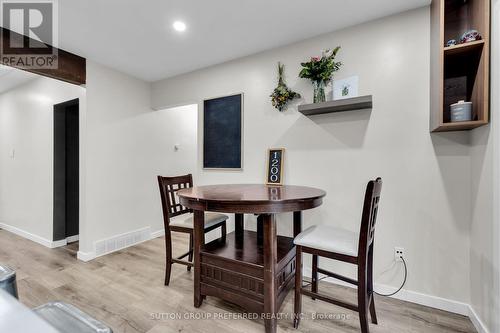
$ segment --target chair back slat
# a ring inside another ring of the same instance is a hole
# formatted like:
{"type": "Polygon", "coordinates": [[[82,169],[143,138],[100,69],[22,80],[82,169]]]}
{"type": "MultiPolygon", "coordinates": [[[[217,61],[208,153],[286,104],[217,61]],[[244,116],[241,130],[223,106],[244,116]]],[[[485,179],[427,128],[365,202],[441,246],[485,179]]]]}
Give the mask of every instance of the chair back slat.
{"type": "Polygon", "coordinates": [[[375,228],[377,220],[377,216],[380,197],[382,186],[382,178],[378,178],[369,182],[366,189],[362,217],[360,232],[359,244],[358,253],[360,256],[367,253],[370,247],[374,243],[375,228]]]}
{"type": "Polygon", "coordinates": [[[159,185],[162,204],[165,227],[167,228],[170,222],[170,218],[184,214],[193,212],[192,210],[185,207],[180,204],[178,198],[177,193],[180,189],[191,188],[193,185],[192,174],[182,175],[184,176],[166,177],[158,176],[158,181],[159,185]]]}

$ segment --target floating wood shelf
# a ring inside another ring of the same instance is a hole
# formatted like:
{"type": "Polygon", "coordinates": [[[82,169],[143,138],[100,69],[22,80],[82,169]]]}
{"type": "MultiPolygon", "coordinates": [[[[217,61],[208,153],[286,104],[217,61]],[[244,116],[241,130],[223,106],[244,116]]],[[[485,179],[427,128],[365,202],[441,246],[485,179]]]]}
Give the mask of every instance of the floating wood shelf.
{"type": "Polygon", "coordinates": [[[324,114],[329,113],[349,111],[359,110],[366,109],[371,109],[373,105],[372,99],[372,95],[366,95],[368,96],[363,96],[339,100],[335,100],[322,103],[317,103],[301,105],[298,108],[299,112],[307,116],[312,115],[324,114]]]}
{"type": "Polygon", "coordinates": [[[489,123],[490,75],[490,0],[432,0],[431,11],[431,79],[430,132],[469,130],[489,123]],[[472,120],[463,122],[451,122],[451,111],[450,106],[461,100],[472,102],[472,120]],[[482,40],[445,47],[446,41],[453,39],[458,40],[463,33],[472,29],[477,30],[482,36],[482,40]]]}

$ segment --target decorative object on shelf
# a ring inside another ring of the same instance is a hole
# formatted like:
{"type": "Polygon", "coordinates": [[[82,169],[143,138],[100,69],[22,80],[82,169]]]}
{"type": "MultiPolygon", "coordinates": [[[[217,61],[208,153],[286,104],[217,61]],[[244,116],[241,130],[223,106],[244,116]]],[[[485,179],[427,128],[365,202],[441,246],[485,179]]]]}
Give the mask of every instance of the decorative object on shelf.
{"type": "Polygon", "coordinates": [[[283,185],[283,170],[284,156],[285,148],[272,148],[268,150],[267,176],[267,181],[265,182],[269,185],[283,185]]]}
{"type": "Polygon", "coordinates": [[[339,70],[342,64],[341,62],[335,62],[335,58],[341,46],[339,46],[332,50],[327,50],[323,52],[321,57],[317,56],[310,59],[310,61],[301,63],[302,69],[299,74],[299,77],[308,79],[312,81],[314,89],[314,103],[326,102],[325,89],[326,85],[332,80],[333,73],[339,70]]]}
{"type": "Polygon", "coordinates": [[[483,38],[477,30],[468,30],[470,31],[466,31],[461,37],[460,42],[462,43],[466,43],[480,40],[483,38]]]}
{"type": "Polygon", "coordinates": [[[333,81],[333,100],[337,100],[349,98],[358,97],[359,76],[354,76],[339,80],[333,81]]]}
{"type": "Polygon", "coordinates": [[[203,169],[242,169],[242,143],[243,129],[242,124],[243,114],[243,94],[237,94],[228,96],[204,100],[203,107],[203,169]]]}
{"type": "Polygon", "coordinates": [[[464,100],[460,100],[460,101],[454,104],[450,105],[450,121],[452,122],[471,121],[472,119],[472,102],[465,102],[464,100]]]}
{"type": "Polygon", "coordinates": [[[295,92],[288,88],[284,80],[284,65],[278,62],[278,85],[270,96],[271,97],[272,105],[282,113],[286,108],[287,103],[292,100],[296,98],[301,98],[300,94],[295,92]]]}
{"type": "Polygon", "coordinates": [[[454,39],[452,39],[448,41],[446,45],[448,47],[452,46],[457,45],[457,41],[454,39]]]}

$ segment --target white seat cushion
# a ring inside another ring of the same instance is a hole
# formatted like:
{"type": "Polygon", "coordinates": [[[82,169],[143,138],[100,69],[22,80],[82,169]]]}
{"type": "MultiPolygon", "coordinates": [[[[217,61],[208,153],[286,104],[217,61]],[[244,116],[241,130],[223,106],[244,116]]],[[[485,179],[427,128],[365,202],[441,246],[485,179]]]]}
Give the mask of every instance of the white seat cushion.
{"type": "Polygon", "coordinates": [[[301,233],[295,238],[294,243],[297,245],[325,251],[337,253],[350,256],[357,256],[358,250],[359,237],[358,233],[353,232],[346,230],[322,224],[310,227],[301,233]]]}
{"type": "MultiPolygon", "coordinates": [[[[190,213],[186,213],[188,214],[184,214],[170,218],[170,226],[174,226],[188,228],[193,229],[193,222],[194,214],[190,213]]],[[[228,219],[227,215],[217,213],[209,212],[205,212],[205,228],[209,228],[228,219]]]]}

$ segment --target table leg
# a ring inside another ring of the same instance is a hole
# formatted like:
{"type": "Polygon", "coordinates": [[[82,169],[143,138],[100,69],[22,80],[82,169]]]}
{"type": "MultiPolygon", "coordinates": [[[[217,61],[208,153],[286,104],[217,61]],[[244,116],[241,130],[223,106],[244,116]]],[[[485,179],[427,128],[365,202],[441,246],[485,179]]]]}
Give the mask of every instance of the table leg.
{"type": "Polygon", "coordinates": [[[194,248],[194,305],[197,309],[202,305],[203,301],[203,297],[201,294],[201,262],[200,253],[204,245],[205,241],[204,226],[204,221],[205,217],[203,211],[194,210],[194,232],[193,234],[194,248]]]}
{"type": "Polygon", "coordinates": [[[238,243],[242,244],[244,235],[244,215],[239,213],[236,213],[235,216],[235,231],[236,239],[238,243]]]}
{"type": "Polygon", "coordinates": [[[275,277],[277,265],[277,234],[275,216],[274,214],[268,214],[264,215],[261,215],[263,220],[264,242],[264,291],[265,333],[273,333],[277,332],[277,321],[276,317],[277,309],[277,294],[276,277],[275,277]]]}
{"type": "Polygon", "coordinates": [[[293,213],[293,232],[294,238],[299,234],[302,232],[302,211],[297,211],[293,213]]]}
{"type": "Polygon", "coordinates": [[[257,240],[259,245],[262,245],[263,243],[263,215],[259,214],[257,217],[257,240]]]}

